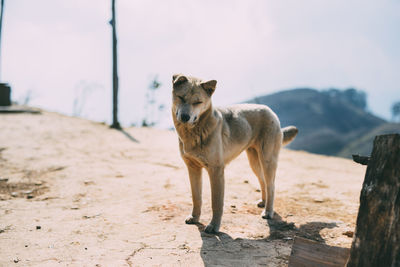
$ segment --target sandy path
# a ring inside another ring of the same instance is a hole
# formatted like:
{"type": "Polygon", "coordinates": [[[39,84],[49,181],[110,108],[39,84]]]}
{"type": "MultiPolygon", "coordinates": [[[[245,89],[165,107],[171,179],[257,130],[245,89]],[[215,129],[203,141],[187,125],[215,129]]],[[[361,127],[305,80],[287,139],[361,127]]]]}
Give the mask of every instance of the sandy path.
{"type": "MultiPolygon", "coordinates": [[[[243,154],[226,168],[226,188],[225,209],[220,236],[209,235],[202,232],[202,226],[185,225],[184,220],[191,210],[190,189],[185,167],[179,156],[175,132],[149,129],[131,128],[126,130],[127,135],[101,124],[48,112],[41,115],[28,114],[0,115],[0,179],[8,178],[8,182],[0,180],[0,266],[215,266],[287,266],[293,238],[297,235],[334,245],[349,247],[352,239],[343,234],[354,229],[359,194],[365,171],[365,167],[343,159],[287,150],[282,151],[277,176],[276,218],[267,222],[258,215],[262,212],[254,205],[260,194],[256,178],[252,173],[243,154]]],[[[209,179],[204,175],[203,212],[201,222],[206,224],[211,217],[209,179]]]]}

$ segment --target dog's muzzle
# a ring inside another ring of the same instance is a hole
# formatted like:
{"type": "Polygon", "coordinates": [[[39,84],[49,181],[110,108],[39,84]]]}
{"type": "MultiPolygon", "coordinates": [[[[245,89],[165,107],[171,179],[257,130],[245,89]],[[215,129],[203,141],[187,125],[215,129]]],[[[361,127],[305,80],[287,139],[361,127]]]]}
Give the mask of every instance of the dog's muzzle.
{"type": "Polygon", "coordinates": [[[189,121],[190,120],[190,116],[187,114],[181,114],[180,118],[181,122],[185,123],[189,121]]]}

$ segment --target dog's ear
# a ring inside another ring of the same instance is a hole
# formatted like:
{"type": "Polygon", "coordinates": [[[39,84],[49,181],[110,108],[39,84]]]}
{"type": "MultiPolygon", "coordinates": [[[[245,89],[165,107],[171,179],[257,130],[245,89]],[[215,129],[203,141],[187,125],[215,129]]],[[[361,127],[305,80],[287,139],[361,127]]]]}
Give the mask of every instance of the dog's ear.
{"type": "Polygon", "coordinates": [[[203,82],[200,84],[205,91],[206,91],[209,96],[211,96],[214,92],[216,87],[217,81],[215,80],[211,80],[209,81],[203,82]]]}
{"type": "Polygon", "coordinates": [[[183,76],[185,75],[179,74],[174,74],[173,77],[172,82],[174,87],[179,85],[187,81],[188,81],[187,77],[183,76]]]}

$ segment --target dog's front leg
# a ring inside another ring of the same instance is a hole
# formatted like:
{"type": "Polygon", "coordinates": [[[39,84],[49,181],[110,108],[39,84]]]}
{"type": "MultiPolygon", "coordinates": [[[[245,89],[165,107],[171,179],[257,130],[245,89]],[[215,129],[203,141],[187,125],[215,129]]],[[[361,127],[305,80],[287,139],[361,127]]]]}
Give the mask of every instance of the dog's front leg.
{"type": "Polygon", "coordinates": [[[222,166],[220,167],[216,167],[208,168],[207,170],[209,174],[210,180],[212,200],[212,210],[213,214],[212,219],[208,226],[205,228],[205,232],[210,233],[218,233],[220,226],[223,212],[224,198],[224,167],[222,166]]]}
{"type": "Polygon", "coordinates": [[[187,163],[188,170],[190,181],[192,195],[192,199],[193,205],[192,214],[187,217],[185,221],[188,224],[194,224],[199,222],[200,214],[201,214],[202,196],[202,171],[201,167],[195,166],[189,163],[190,164],[187,163]]]}

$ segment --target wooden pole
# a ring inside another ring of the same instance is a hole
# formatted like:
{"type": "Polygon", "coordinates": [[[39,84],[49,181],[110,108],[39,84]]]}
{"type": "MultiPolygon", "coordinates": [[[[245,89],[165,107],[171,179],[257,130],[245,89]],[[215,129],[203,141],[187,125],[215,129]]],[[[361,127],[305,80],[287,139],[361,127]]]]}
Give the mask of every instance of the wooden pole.
{"type": "Polygon", "coordinates": [[[115,0],[112,0],[112,18],[111,22],[112,30],[112,44],[113,42],[112,50],[113,64],[112,68],[113,78],[113,106],[112,123],[111,128],[120,129],[121,129],[118,119],[118,79],[117,58],[117,39],[116,26],[115,5],[115,0]]]}
{"type": "Polygon", "coordinates": [[[400,134],[391,134],[387,135],[377,136],[374,141],[374,146],[368,165],[360,196],[360,206],[358,214],[355,234],[352,245],[348,262],[346,267],[377,266],[391,267],[400,266],[400,134]]]}
{"type": "Polygon", "coordinates": [[[1,4],[0,19],[0,82],[1,80],[1,57],[2,59],[1,54],[1,45],[2,29],[3,16],[4,4],[4,0],[1,0],[1,4]]]}

